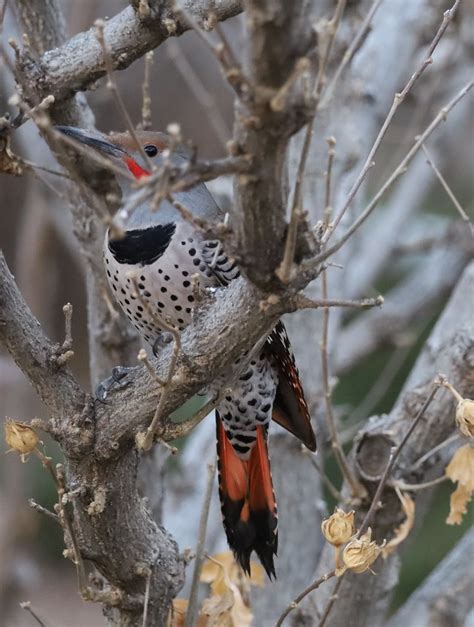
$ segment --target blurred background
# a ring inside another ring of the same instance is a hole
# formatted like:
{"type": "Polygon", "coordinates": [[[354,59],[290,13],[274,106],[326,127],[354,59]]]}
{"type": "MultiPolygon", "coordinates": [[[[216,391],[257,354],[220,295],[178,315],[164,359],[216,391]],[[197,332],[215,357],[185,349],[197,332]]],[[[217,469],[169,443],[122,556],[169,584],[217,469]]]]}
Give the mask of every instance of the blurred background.
{"type": "MultiPolygon", "coordinates": [[[[467,225],[462,222],[433,174],[423,179],[424,190],[417,202],[415,226],[390,262],[371,282],[368,296],[403,288],[406,278],[424,270],[426,258],[442,248],[450,252],[439,283],[408,319],[400,318],[389,337],[377,337],[372,346],[350,360],[338,351],[336,359],[337,381],[334,400],[344,439],[348,444],[358,424],[372,414],[388,412],[472,252],[467,225]]],[[[29,173],[19,179],[0,174],[0,245],[30,307],[53,341],[62,341],[64,330],[62,307],[68,301],[74,305],[73,332],[75,356],[69,364],[84,386],[88,386],[85,294],[81,260],[74,238],[59,178],[39,173],[29,173]]],[[[6,446],[2,443],[0,459],[0,625],[16,627],[33,625],[33,619],[17,607],[20,601],[30,600],[36,611],[51,625],[100,627],[103,623],[99,607],[80,601],[72,564],[61,556],[64,546],[60,530],[53,521],[32,510],[27,504],[30,498],[52,510],[56,495],[49,477],[35,458],[23,465],[15,454],[4,455],[6,446]]],[[[155,51],[151,74],[152,116],[154,128],[163,129],[171,122],[179,122],[185,137],[193,140],[203,158],[225,155],[224,139],[231,136],[234,100],[214,58],[191,32],[175,40],[170,40],[155,51]]],[[[432,514],[418,532],[424,540],[411,539],[412,550],[404,552],[401,578],[393,606],[400,604],[463,534],[471,516],[459,527],[445,526],[451,485],[442,485],[433,499],[432,514]]],[[[473,216],[473,195],[474,119],[472,105],[451,124],[438,151],[443,173],[464,209],[473,216]]],[[[46,418],[44,408],[9,356],[0,352],[0,421],[6,417],[28,421],[34,417],[46,418]]],[[[436,107],[418,108],[410,99],[389,132],[366,191],[376,188],[395,156],[404,153],[417,128],[421,128],[436,107]]],[[[112,16],[128,4],[114,0],[63,0],[70,35],[89,28],[97,17],[112,16]]],[[[124,71],[116,73],[120,90],[134,123],[141,122],[143,58],[124,71]]],[[[58,169],[30,121],[13,136],[13,151],[33,162],[58,169]]],[[[103,131],[122,130],[122,120],[106,88],[98,88],[87,95],[96,116],[96,127],[103,131]]],[[[12,79],[5,67],[0,65],[0,116],[9,110],[8,99],[14,91],[12,79]]],[[[223,26],[236,52],[242,49],[242,18],[234,18],[223,26]]],[[[6,11],[3,38],[21,40],[21,34],[10,10],[6,11]]],[[[355,331],[358,318],[352,314],[344,318],[344,329],[355,331]]],[[[60,461],[60,452],[47,440],[46,451],[60,461]]],[[[333,481],[341,481],[331,461],[326,468],[333,481]]],[[[173,459],[172,473],[179,474],[181,459],[173,459]]],[[[231,189],[224,180],[218,190],[231,189]]],[[[330,495],[326,495],[330,509],[333,505],[330,495]]]]}

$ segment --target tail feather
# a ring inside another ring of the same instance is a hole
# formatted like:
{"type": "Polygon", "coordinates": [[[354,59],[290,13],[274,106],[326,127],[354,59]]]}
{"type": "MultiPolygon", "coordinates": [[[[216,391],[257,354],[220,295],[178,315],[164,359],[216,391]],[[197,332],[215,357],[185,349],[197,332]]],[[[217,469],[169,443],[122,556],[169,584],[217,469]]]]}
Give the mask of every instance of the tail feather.
{"type": "Polygon", "coordinates": [[[268,338],[263,350],[273,359],[278,372],[278,383],[272,416],[273,420],[300,439],[310,451],[316,451],[316,440],[311,424],[311,417],[300,380],[298,371],[287,333],[283,323],[279,321],[268,338]]]}
{"type": "Polygon", "coordinates": [[[250,558],[252,551],[256,552],[270,579],[276,577],[273,558],[277,551],[278,540],[277,527],[277,511],[271,476],[270,465],[263,426],[257,426],[257,440],[250,454],[248,461],[241,459],[234,450],[219,416],[216,411],[217,431],[217,444],[219,479],[219,491],[224,527],[229,545],[239,563],[247,574],[250,574],[250,558]]]}

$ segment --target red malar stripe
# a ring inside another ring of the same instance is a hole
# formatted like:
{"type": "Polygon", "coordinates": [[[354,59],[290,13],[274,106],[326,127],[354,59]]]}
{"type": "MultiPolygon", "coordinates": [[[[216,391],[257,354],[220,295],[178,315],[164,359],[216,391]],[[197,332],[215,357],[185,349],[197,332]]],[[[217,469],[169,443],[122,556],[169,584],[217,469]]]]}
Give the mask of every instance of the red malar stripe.
{"type": "Polygon", "coordinates": [[[137,164],[135,160],[130,157],[126,156],[124,160],[129,170],[137,180],[145,176],[149,176],[149,172],[137,164]]]}

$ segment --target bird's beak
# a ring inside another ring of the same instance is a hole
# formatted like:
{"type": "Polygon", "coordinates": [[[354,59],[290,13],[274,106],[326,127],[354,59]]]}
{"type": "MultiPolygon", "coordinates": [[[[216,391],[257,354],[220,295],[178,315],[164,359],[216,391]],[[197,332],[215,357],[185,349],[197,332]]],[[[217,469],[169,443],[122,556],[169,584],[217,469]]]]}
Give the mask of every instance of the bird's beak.
{"type": "Polygon", "coordinates": [[[127,153],[121,147],[114,144],[110,141],[108,137],[96,131],[88,130],[80,128],[68,126],[55,126],[54,129],[71,138],[102,153],[122,160],[127,153]]]}

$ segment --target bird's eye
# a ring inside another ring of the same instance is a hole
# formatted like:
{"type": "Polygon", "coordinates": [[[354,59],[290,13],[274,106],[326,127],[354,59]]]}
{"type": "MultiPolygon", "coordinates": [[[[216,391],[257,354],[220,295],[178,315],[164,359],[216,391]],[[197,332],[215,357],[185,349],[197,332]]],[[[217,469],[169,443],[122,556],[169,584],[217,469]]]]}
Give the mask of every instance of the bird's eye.
{"type": "Polygon", "coordinates": [[[157,147],[155,145],[149,144],[150,145],[146,145],[144,148],[145,153],[150,157],[154,157],[157,155],[158,151],[157,147]]]}

